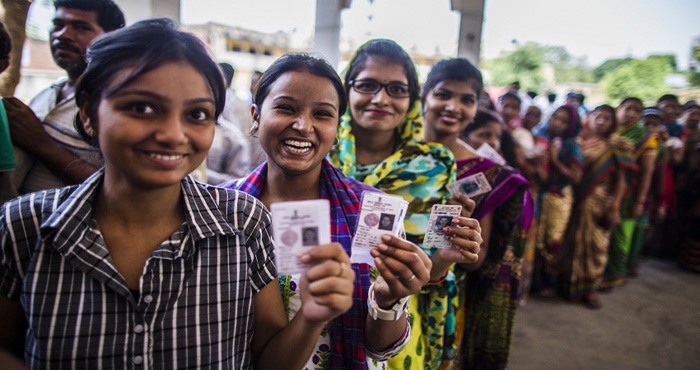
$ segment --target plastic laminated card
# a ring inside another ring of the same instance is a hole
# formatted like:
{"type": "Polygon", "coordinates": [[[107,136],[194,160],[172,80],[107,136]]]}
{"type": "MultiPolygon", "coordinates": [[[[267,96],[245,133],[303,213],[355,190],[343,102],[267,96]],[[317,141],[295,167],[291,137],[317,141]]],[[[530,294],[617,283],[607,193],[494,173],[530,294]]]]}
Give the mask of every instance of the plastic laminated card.
{"type": "Polygon", "coordinates": [[[319,245],[331,243],[330,206],[328,200],[321,199],[313,200],[273,203],[271,207],[273,236],[275,243],[275,260],[278,274],[283,275],[299,274],[307,271],[311,266],[300,261],[300,257],[309,250],[319,245]]]}
{"type": "Polygon", "coordinates": [[[356,263],[365,263],[374,266],[374,259],[370,254],[370,250],[378,245],[381,241],[381,236],[385,234],[391,234],[397,237],[402,227],[409,203],[401,197],[387,194],[365,191],[362,195],[362,205],[355,236],[353,240],[351,262],[356,263]]]}

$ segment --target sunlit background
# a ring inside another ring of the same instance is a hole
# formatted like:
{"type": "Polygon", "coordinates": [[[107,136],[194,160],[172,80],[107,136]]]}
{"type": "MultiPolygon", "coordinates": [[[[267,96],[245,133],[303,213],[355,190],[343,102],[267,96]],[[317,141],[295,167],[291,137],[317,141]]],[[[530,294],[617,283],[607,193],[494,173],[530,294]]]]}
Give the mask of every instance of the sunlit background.
{"type": "MultiPolygon", "coordinates": [[[[684,100],[699,97],[700,76],[695,72],[700,54],[700,0],[643,1],[639,0],[542,0],[534,1],[486,0],[479,63],[488,84],[496,89],[518,79],[524,90],[532,90],[541,95],[553,91],[561,96],[570,91],[586,93],[589,103],[614,102],[625,94],[638,95],[648,102],[667,92],[677,93],[684,100]]],[[[278,56],[289,51],[313,51],[316,0],[180,0],[180,23],[207,41],[216,59],[230,63],[237,69],[233,84],[240,98],[247,98],[250,76],[254,70],[263,70],[278,56]]],[[[440,59],[456,56],[460,14],[451,10],[450,0],[353,0],[341,14],[339,73],[355,49],[369,38],[393,38],[410,53],[417,65],[420,77],[424,79],[431,66],[440,59]]],[[[61,76],[62,72],[50,63],[39,63],[31,58],[34,52],[24,52],[23,80],[16,93],[22,97],[29,98],[50,79],[61,76]]],[[[39,40],[46,40],[53,9],[52,0],[35,0],[30,10],[27,30],[30,40],[24,48],[49,48],[39,40]]]]}

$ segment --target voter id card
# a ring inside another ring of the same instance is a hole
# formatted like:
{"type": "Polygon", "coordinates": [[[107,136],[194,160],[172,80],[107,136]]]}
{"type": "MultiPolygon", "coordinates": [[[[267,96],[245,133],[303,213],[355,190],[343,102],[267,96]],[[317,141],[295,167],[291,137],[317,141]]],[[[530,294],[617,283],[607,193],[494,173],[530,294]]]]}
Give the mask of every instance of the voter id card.
{"type": "Polygon", "coordinates": [[[456,205],[443,205],[435,204],[432,208],[426,233],[423,242],[423,246],[427,248],[437,247],[438,248],[451,248],[452,242],[446,239],[447,233],[444,231],[445,227],[452,226],[452,219],[460,216],[462,206],[456,205]]]}
{"type": "Polygon", "coordinates": [[[385,234],[390,234],[397,236],[402,227],[409,203],[399,196],[397,196],[365,191],[362,195],[362,204],[355,236],[353,239],[351,262],[356,263],[366,263],[374,266],[374,258],[370,255],[369,251],[377,246],[381,241],[381,236],[385,234]]]}
{"type": "Polygon", "coordinates": [[[477,173],[448,184],[446,187],[449,193],[453,196],[459,194],[470,198],[491,191],[492,188],[485,176],[483,172],[477,173]]]}
{"type": "Polygon", "coordinates": [[[330,208],[328,200],[318,199],[316,200],[296,201],[275,203],[271,204],[273,238],[275,242],[275,260],[278,274],[283,275],[299,274],[307,271],[311,266],[300,261],[300,257],[309,250],[319,245],[331,243],[330,208]]]}

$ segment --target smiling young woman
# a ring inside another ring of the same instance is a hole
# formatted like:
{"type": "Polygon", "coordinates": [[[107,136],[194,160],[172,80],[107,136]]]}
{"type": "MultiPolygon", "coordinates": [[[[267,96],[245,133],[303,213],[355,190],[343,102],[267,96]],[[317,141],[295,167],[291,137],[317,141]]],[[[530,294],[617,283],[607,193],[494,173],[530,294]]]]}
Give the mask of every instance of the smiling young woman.
{"type": "MultiPolygon", "coordinates": [[[[335,142],[340,116],[346,109],[345,91],[339,77],[326,61],[304,54],[287,54],[276,61],[261,77],[254,92],[253,121],[268,159],[248,177],[232,184],[226,184],[256,197],[268,206],[275,202],[326,198],[331,204],[331,243],[314,247],[305,262],[317,264],[305,274],[278,277],[289,322],[297,321],[302,316],[321,313],[331,323],[322,330],[308,332],[316,341],[312,355],[308,357],[305,369],[386,369],[387,361],[403,349],[411,336],[404,303],[409,295],[417,292],[429,279],[431,262],[427,255],[414,243],[387,234],[376,248],[371,251],[377,269],[365,263],[350,263],[352,240],[356,231],[363,192],[378,192],[378,190],[344,175],[330,164],[326,156],[335,142]],[[321,300],[304,300],[307,290],[325,290],[337,301],[351,304],[345,305],[320,304],[321,300]],[[383,317],[371,314],[373,307],[392,313],[383,317]],[[347,271],[341,266],[351,266],[347,271]]],[[[376,89],[365,81],[358,89],[376,89]]],[[[391,220],[383,218],[377,222],[382,225],[391,220]]]]}
{"type": "Polygon", "coordinates": [[[494,114],[478,110],[478,99],[483,89],[483,81],[480,71],[465,59],[450,59],[441,61],[433,67],[424,84],[422,98],[424,110],[426,140],[442,143],[451,150],[456,159],[458,180],[482,172],[493,190],[473,199],[476,203],[472,216],[481,223],[483,240],[478,260],[471,263],[457,263],[453,269],[456,276],[457,304],[455,339],[457,359],[450,364],[450,357],[444,356],[441,368],[504,368],[507,363],[521,277],[520,267],[525,241],[525,236],[533,213],[527,181],[513,168],[499,165],[474,153],[472,149],[486,143],[498,150],[503,124],[494,114]]]}
{"type": "MultiPolygon", "coordinates": [[[[445,187],[454,177],[454,157],[442,144],[424,142],[420,98],[420,89],[415,68],[409,56],[401,47],[391,40],[379,39],[370,41],[360,47],[350,61],[345,77],[345,90],[348,95],[348,110],[343,114],[338,131],[339,144],[331,150],[331,160],[345,175],[390,194],[400,195],[410,204],[404,224],[408,240],[420,246],[426,232],[432,205],[452,201],[445,187]]],[[[461,217],[453,224],[454,244],[453,249],[426,250],[432,261],[430,276],[431,286],[412,297],[409,309],[411,314],[413,335],[407,349],[389,362],[391,368],[423,368],[437,365],[443,357],[443,349],[449,353],[454,333],[451,323],[454,314],[453,297],[445,293],[445,280],[455,281],[448,269],[456,262],[474,262],[481,242],[480,227],[476,220],[461,217]],[[405,353],[414,355],[405,366],[405,353]]],[[[465,212],[473,203],[464,206],[465,212]]]]}
{"type": "Polygon", "coordinates": [[[276,279],[269,215],[262,203],[244,193],[200,184],[187,175],[203,162],[213,138],[215,121],[225,105],[225,88],[221,73],[197,37],[177,30],[171,20],[157,19],[140,22],[99,39],[88,48],[89,65],[75,89],[80,112],[75,124],[87,141],[103,150],[106,166],[80,185],[30,194],[4,204],[0,210],[0,316],[2,320],[1,343],[19,342],[26,337],[25,359],[29,368],[62,367],[97,368],[142,366],[158,369],[218,367],[227,368],[277,368],[282,363],[301,368],[316,341],[306,333],[323,328],[324,323],[303,318],[287,325],[276,279]],[[27,329],[16,325],[29,317],[27,329]]]}

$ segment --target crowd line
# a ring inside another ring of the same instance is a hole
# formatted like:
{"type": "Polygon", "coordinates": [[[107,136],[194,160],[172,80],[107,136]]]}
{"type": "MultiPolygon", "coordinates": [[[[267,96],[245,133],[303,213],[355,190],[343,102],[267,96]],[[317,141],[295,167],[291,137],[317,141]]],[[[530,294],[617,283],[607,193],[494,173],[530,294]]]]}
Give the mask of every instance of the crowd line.
{"type": "MultiPolygon", "coordinates": [[[[68,77],[40,92],[28,106],[14,97],[3,98],[0,109],[0,368],[16,368],[443,369],[506,369],[516,312],[528,297],[561,297],[600,310],[599,292],[614,290],[636,275],[640,255],[674,258],[686,269],[700,272],[700,104],[664,94],[652,107],[634,96],[587,111],[582,94],[570,93],[563,104],[520,92],[517,81],[495,100],[485,91],[481,72],[465,58],[446,59],[435,64],[422,85],[410,56],[392,39],[371,39],[356,50],[341,78],[325,59],[303,53],[288,53],[253,77],[250,102],[240,101],[229,86],[235,70],[227,63],[216,64],[201,41],[166,19],[148,19],[126,27],[121,10],[110,0],[55,0],[56,12],[50,34],[52,56],[68,77]],[[308,249],[297,259],[309,268],[302,274],[278,275],[269,207],[277,202],[324,199],[330,204],[331,242],[308,249]],[[353,260],[353,240],[359,228],[363,193],[400,195],[409,205],[399,235],[384,234],[366,263],[353,260]],[[452,247],[430,249],[423,244],[434,205],[461,205],[461,214],[440,228],[452,247]],[[448,192],[448,184],[482,174],[492,190],[470,198],[448,192]]],[[[9,34],[0,26],[0,62],[9,60],[9,34]]]]}

